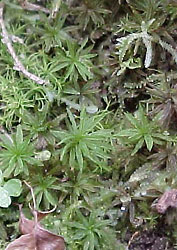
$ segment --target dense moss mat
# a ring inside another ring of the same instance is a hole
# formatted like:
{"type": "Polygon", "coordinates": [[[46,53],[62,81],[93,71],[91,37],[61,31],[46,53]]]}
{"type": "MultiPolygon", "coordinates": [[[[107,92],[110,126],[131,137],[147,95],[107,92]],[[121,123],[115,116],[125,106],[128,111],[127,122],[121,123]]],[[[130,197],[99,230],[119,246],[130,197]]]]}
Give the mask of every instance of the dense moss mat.
{"type": "Polygon", "coordinates": [[[0,2],[0,27],[1,31],[0,54],[0,112],[0,207],[1,249],[19,236],[18,223],[17,203],[23,204],[25,215],[30,217],[29,204],[33,202],[30,191],[23,181],[29,183],[34,191],[37,209],[46,211],[56,206],[55,212],[48,215],[43,221],[43,226],[51,231],[64,237],[68,250],[121,249],[175,249],[177,229],[176,217],[177,161],[176,131],[177,113],[177,21],[177,2],[172,0],[88,0],[43,0],[33,1],[5,0],[0,2]],[[163,224],[163,231],[158,231],[163,224]]]}

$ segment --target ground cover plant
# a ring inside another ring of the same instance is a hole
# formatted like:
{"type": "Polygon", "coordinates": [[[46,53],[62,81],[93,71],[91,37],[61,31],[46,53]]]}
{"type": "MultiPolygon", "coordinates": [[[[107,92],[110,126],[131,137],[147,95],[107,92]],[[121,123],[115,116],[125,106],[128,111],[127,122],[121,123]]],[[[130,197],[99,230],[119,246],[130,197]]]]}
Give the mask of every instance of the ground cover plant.
{"type": "Polygon", "coordinates": [[[177,187],[177,82],[177,31],[177,3],[173,0],[55,0],[0,0],[0,178],[0,249],[39,249],[76,250],[177,249],[177,205],[176,201],[177,187]],[[56,239],[56,245],[52,244],[56,239]]]}

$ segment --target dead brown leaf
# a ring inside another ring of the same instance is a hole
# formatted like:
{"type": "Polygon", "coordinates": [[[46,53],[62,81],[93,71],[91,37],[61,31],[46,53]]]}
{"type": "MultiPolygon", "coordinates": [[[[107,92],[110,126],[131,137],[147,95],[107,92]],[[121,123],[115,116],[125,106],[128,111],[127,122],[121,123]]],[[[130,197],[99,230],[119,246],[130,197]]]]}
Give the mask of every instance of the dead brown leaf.
{"type": "Polygon", "coordinates": [[[168,208],[168,207],[172,207],[177,208],[177,189],[173,189],[165,192],[164,193],[158,201],[156,205],[156,208],[158,212],[163,214],[164,213],[165,213],[168,208]]]}
{"type": "Polygon", "coordinates": [[[14,241],[7,246],[6,250],[63,250],[65,249],[65,245],[64,238],[61,236],[56,235],[45,229],[40,225],[39,221],[49,213],[50,212],[40,212],[35,210],[31,210],[34,216],[34,220],[30,220],[26,218],[22,211],[22,205],[19,205],[20,213],[19,227],[21,232],[23,235],[19,238],[14,241]]]}

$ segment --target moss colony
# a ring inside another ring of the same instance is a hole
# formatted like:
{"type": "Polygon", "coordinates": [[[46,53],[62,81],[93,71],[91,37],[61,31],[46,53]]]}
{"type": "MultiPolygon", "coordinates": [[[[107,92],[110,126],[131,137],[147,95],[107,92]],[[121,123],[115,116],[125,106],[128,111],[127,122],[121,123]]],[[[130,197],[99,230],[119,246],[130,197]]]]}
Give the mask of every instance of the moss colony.
{"type": "MultiPolygon", "coordinates": [[[[19,217],[17,204],[23,204],[23,213],[29,218],[33,219],[31,230],[49,230],[46,239],[49,249],[64,249],[64,245],[51,248],[53,234],[60,235],[64,238],[67,250],[77,250],[174,249],[177,244],[177,143],[177,2],[173,0],[77,0],[1,0],[0,6],[0,135],[0,249],[6,249],[7,245],[26,232],[18,229],[18,220],[24,216],[19,217]],[[55,209],[43,219],[40,226],[38,222],[41,218],[37,211],[49,211],[55,209]],[[30,217],[30,206],[34,217],[30,217]]],[[[30,249],[32,238],[25,243],[30,249]]],[[[40,243],[36,249],[42,249],[40,243]]]]}

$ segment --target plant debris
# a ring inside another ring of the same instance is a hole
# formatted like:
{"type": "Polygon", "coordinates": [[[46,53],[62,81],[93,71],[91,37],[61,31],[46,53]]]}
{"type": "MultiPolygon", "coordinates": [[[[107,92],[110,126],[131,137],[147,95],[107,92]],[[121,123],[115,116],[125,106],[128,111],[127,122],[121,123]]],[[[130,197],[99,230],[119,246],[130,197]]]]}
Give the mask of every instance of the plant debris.
{"type": "Polygon", "coordinates": [[[169,207],[177,208],[177,189],[174,189],[167,191],[161,196],[156,205],[156,208],[158,212],[163,214],[164,213],[166,212],[169,207]]]}

